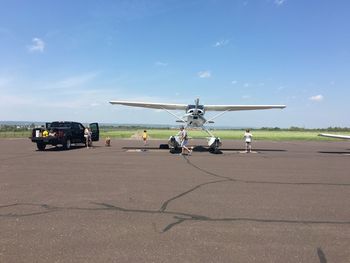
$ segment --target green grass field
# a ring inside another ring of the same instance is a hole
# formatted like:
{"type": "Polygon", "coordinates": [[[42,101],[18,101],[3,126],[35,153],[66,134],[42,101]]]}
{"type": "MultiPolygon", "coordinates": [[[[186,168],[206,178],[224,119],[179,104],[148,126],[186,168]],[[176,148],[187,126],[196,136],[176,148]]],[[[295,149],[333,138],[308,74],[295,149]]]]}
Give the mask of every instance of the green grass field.
{"type": "MultiPolygon", "coordinates": [[[[337,140],[335,139],[316,136],[320,133],[317,131],[275,131],[255,130],[257,131],[252,131],[254,140],[262,140],[285,141],[295,140],[308,141],[316,141],[333,140],[337,140]]],[[[124,130],[105,130],[101,129],[101,135],[103,138],[108,136],[112,138],[141,138],[143,130],[142,129],[124,130]]],[[[244,130],[213,130],[214,135],[219,137],[223,139],[241,140],[243,138],[244,130]]],[[[168,139],[171,135],[175,135],[179,130],[152,129],[148,129],[148,134],[150,139],[168,139]]],[[[194,138],[204,138],[208,136],[205,132],[197,130],[188,130],[189,137],[194,138]]],[[[340,134],[342,133],[336,132],[332,132],[335,134],[340,134]]]]}
{"type": "MultiPolygon", "coordinates": [[[[320,132],[316,131],[280,131],[252,130],[254,140],[290,141],[292,140],[303,141],[320,141],[339,140],[337,139],[328,138],[317,136],[320,132]]],[[[101,138],[106,138],[104,137],[127,139],[132,138],[137,139],[141,139],[143,129],[105,129],[101,126],[100,133],[101,138]]],[[[240,140],[243,138],[244,130],[214,130],[213,133],[222,139],[240,140]]],[[[147,129],[148,133],[150,139],[168,139],[171,135],[175,135],[179,130],[157,129],[147,129]]],[[[0,138],[25,138],[30,136],[30,131],[0,131],[0,138]]],[[[208,136],[205,132],[198,130],[188,130],[189,137],[194,138],[205,138],[208,136]]],[[[349,134],[345,132],[329,132],[335,134],[349,134]]]]}
{"type": "Polygon", "coordinates": [[[0,131],[0,138],[25,138],[30,136],[31,135],[31,131],[0,131]]]}

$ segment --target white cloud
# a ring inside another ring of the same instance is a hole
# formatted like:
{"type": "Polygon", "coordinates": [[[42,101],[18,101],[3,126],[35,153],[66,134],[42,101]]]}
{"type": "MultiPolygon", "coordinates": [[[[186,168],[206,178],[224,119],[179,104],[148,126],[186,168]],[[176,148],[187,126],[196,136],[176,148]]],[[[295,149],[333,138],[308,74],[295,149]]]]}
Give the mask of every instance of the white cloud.
{"type": "Polygon", "coordinates": [[[231,83],[234,85],[235,85],[239,82],[237,80],[233,80],[231,83]]]}
{"type": "Polygon", "coordinates": [[[164,67],[168,66],[168,63],[163,62],[159,61],[157,61],[156,63],[155,61],[155,66],[164,67]]]}
{"type": "Polygon", "coordinates": [[[211,76],[211,72],[207,70],[206,71],[202,71],[198,72],[199,79],[200,78],[210,78],[211,76]]]}
{"type": "Polygon", "coordinates": [[[220,47],[228,45],[229,41],[230,40],[220,40],[222,41],[217,41],[213,46],[217,48],[220,47]]]}
{"type": "Polygon", "coordinates": [[[32,45],[28,47],[28,50],[31,52],[40,52],[42,53],[44,51],[45,47],[45,43],[42,39],[38,38],[33,38],[32,41],[32,45]]]}
{"type": "Polygon", "coordinates": [[[284,4],[286,1],[287,0],[274,0],[274,3],[279,6],[284,4]]]}
{"type": "Polygon", "coordinates": [[[97,75],[97,73],[91,72],[93,73],[89,73],[81,75],[70,77],[62,80],[57,83],[57,87],[59,88],[63,87],[64,88],[69,88],[74,87],[81,86],[89,82],[94,79],[97,75]]]}
{"type": "Polygon", "coordinates": [[[319,94],[320,95],[311,96],[309,99],[309,100],[319,102],[323,101],[324,97],[323,95],[319,94]]]}

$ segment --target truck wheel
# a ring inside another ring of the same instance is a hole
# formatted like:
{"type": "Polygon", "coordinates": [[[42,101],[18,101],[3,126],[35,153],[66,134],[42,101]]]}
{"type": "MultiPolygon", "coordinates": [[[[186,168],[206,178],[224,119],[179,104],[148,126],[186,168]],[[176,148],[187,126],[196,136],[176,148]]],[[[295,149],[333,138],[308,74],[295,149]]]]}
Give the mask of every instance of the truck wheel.
{"type": "Polygon", "coordinates": [[[39,142],[37,144],[37,148],[40,152],[41,151],[45,150],[46,146],[46,144],[39,142]]]}
{"type": "Polygon", "coordinates": [[[69,150],[71,147],[71,140],[70,139],[66,139],[63,144],[63,148],[66,150],[69,150]]]}

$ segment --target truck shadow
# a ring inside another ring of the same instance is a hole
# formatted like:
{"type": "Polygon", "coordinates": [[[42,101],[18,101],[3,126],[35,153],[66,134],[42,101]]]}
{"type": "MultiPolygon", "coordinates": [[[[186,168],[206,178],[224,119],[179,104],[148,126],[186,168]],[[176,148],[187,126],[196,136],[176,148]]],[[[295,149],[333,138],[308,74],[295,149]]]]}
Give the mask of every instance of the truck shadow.
{"type": "MultiPolygon", "coordinates": [[[[53,146],[45,149],[44,151],[47,152],[54,152],[67,151],[76,150],[84,148],[86,148],[86,146],[84,145],[72,145],[70,149],[68,150],[64,149],[64,147],[62,146],[53,146]]],[[[40,150],[36,150],[37,152],[41,152],[40,150]]]]}

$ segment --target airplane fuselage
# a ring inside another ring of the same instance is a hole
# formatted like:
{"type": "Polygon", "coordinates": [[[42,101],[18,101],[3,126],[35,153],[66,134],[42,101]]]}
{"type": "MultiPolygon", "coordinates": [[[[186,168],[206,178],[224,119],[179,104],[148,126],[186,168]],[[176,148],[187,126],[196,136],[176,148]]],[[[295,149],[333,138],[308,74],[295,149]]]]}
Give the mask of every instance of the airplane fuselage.
{"type": "Polygon", "coordinates": [[[203,105],[188,105],[187,109],[186,110],[186,114],[184,115],[184,119],[186,122],[186,126],[188,127],[192,127],[196,128],[201,127],[206,123],[206,119],[204,117],[205,112],[204,107],[203,105]]]}
{"type": "Polygon", "coordinates": [[[194,128],[202,127],[206,121],[204,117],[203,116],[191,115],[189,116],[187,116],[187,120],[186,125],[188,127],[196,127],[194,128]]]}

